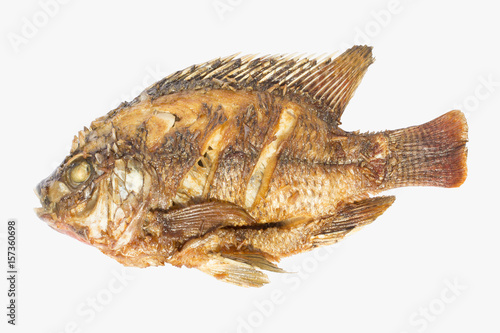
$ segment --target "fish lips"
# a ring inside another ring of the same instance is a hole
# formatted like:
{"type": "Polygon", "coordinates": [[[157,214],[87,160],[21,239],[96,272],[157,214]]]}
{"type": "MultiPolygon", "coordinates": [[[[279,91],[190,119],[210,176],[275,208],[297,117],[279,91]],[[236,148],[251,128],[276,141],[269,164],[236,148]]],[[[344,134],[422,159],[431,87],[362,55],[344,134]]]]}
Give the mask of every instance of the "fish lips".
{"type": "Polygon", "coordinates": [[[54,204],[50,201],[48,193],[49,185],[53,182],[57,175],[57,170],[52,175],[40,182],[34,189],[34,191],[42,206],[34,209],[35,212],[38,217],[45,222],[52,228],[57,231],[72,237],[86,244],[91,244],[87,236],[88,231],[87,228],[74,226],[63,221],[59,217],[54,211],[54,204]]]}
{"type": "Polygon", "coordinates": [[[82,242],[86,244],[90,245],[90,242],[87,236],[87,229],[85,228],[76,227],[66,223],[58,221],[54,213],[47,212],[45,209],[40,207],[41,208],[34,208],[35,212],[40,219],[47,223],[50,227],[59,232],[65,234],[82,242]]]}

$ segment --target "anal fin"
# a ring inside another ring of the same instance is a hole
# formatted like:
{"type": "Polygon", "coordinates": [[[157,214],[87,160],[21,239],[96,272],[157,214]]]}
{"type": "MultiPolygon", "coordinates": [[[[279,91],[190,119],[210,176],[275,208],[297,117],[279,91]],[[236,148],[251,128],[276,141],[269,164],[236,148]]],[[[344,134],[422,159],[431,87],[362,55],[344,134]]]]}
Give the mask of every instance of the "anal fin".
{"type": "Polygon", "coordinates": [[[319,229],[312,239],[314,245],[319,246],[327,245],[335,243],[343,238],[348,234],[359,228],[371,223],[387,209],[391,206],[395,199],[395,196],[380,196],[350,203],[341,208],[337,214],[320,219],[318,223],[319,229]]]}

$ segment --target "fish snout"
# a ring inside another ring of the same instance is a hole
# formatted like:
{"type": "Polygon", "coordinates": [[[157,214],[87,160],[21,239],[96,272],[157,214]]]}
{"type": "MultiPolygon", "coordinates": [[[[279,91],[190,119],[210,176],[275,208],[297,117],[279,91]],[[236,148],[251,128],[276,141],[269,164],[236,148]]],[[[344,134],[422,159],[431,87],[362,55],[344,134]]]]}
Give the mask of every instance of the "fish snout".
{"type": "Polygon", "coordinates": [[[90,244],[90,241],[88,237],[88,228],[69,224],[64,222],[61,218],[54,210],[59,199],[67,193],[67,187],[59,181],[47,182],[49,181],[44,180],[37,185],[34,189],[35,194],[39,199],[42,206],[34,209],[37,216],[51,227],[59,232],[70,236],[86,244],[90,244]]]}
{"type": "Polygon", "coordinates": [[[41,204],[42,207],[33,208],[36,214],[41,220],[47,223],[51,224],[54,220],[53,211],[52,207],[51,202],[47,194],[47,189],[44,185],[44,181],[41,181],[34,189],[34,191],[41,204]]]}
{"type": "Polygon", "coordinates": [[[41,200],[42,196],[42,194],[41,183],[39,183],[34,189],[34,191],[39,200],[41,200]]]}
{"type": "Polygon", "coordinates": [[[49,212],[54,210],[56,204],[65,196],[72,192],[64,182],[57,180],[49,180],[45,179],[36,186],[34,190],[35,193],[39,199],[42,206],[45,210],[49,212]]]}
{"type": "Polygon", "coordinates": [[[34,189],[34,191],[40,202],[42,206],[41,210],[42,208],[46,213],[52,211],[52,203],[49,197],[48,193],[48,189],[47,185],[45,181],[41,181],[34,189]]]}

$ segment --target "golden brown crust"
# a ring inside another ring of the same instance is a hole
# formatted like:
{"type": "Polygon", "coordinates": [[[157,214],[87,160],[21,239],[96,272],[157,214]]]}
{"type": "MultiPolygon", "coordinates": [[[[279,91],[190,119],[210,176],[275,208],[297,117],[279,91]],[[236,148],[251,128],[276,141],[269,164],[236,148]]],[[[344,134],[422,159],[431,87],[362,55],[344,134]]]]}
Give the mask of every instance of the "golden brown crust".
{"type": "Polygon", "coordinates": [[[43,207],[38,213],[54,227],[94,246],[125,265],[143,267],[168,263],[179,266],[195,267],[224,281],[244,286],[260,286],[269,281],[261,270],[282,271],[275,264],[280,258],[337,242],[350,233],[373,221],[393,203],[394,197],[369,197],[389,188],[412,185],[459,186],[466,178],[466,157],[467,125],[462,113],[454,111],[424,125],[379,133],[346,132],[337,127],[341,115],[373,58],[369,46],[356,46],[334,59],[303,59],[280,56],[258,58],[248,57],[219,59],[175,73],[147,89],[131,103],[125,103],[92,123],[75,137],[70,155],[52,177],[40,184],[38,190],[43,207]],[[82,184],[73,187],[65,181],[74,161],[84,161],[85,173],[74,178],[82,184]]]}

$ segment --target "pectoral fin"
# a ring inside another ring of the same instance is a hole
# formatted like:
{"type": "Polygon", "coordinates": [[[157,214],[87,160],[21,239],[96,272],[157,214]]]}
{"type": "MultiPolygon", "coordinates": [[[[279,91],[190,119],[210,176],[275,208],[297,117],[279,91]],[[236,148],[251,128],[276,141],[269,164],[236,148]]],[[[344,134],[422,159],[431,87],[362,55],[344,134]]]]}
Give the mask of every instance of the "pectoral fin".
{"type": "Polygon", "coordinates": [[[215,229],[227,226],[246,226],[255,225],[256,221],[242,208],[236,205],[226,202],[205,202],[207,203],[195,204],[184,208],[167,211],[157,211],[157,218],[161,223],[166,234],[171,237],[185,240],[195,237],[200,237],[215,229]]]}

